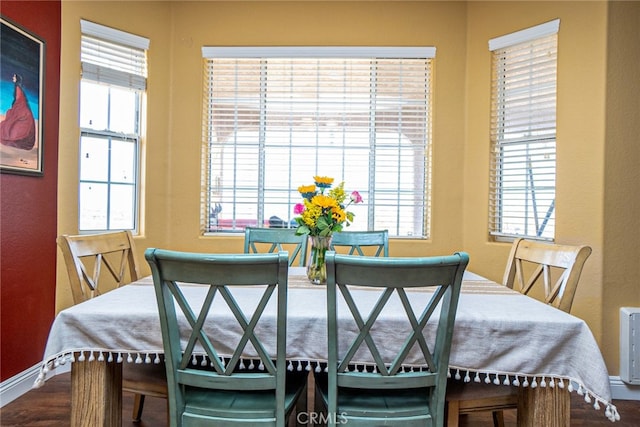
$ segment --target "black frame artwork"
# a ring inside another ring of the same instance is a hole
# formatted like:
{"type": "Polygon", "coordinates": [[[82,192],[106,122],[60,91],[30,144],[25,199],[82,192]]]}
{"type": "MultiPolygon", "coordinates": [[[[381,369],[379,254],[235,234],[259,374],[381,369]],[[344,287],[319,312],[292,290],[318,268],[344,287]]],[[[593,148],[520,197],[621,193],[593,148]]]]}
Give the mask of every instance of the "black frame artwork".
{"type": "Polygon", "coordinates": [[[44,108],[45,41],[2,16],[0,20],[0,171],[19,174],[36,175],[43,175],[43,158],[44,142],[43,138],[44,108]]]}

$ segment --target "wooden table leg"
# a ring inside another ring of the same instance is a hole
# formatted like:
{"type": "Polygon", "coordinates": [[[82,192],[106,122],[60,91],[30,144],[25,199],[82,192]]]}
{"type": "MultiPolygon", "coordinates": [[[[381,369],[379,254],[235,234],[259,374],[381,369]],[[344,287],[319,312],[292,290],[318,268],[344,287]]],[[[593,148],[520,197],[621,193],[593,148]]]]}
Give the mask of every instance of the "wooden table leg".
{"type": "Polygon", "coordinates": [[[520,427],[570,427],[570,394],[566,389],[562,389],[558,387],[520,387],[518,399],[517,424],[520,427]]]}
{"type": "Polygon", "coordinates": [[[71,427],[120,427],[122,422],[122,365],[117,362],[95,361],[77,361],[71,364],[71,427]]]}

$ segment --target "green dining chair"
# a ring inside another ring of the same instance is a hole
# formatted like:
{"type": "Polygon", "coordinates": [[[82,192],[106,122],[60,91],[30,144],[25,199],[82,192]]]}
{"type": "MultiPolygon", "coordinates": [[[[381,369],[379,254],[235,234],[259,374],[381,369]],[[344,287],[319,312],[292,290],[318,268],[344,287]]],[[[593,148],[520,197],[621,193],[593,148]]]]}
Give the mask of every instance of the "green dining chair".
{"type": "Polygon", "coordinates": [[[305,387],[305,376],[297,372],[288,373],[286,366],[286,339],[288,254],[284,252],[273,254],[200,254],[149,248],[144,255],[150,266],[158,303],[169,389],[169,418],[171,427],[236,426],[265,426],[284,427],[305,387]],[[192,303],[185,296],[185,290],[194,288],[194,283],[206,290],[206,297],[192,303]],[[239,304],[236,298],[243,292],[255,296],[256,303],[239,304]],[[209,321],[222,315],[236,320],[233,324],[209,321]],[[248,350],[257,369],[242,363],[248,350]],[[275,320],[263,321],[265,313],[275,314],[275,320]],[[268,344],[276,348],[276,355],[267,354],[268,344]],[[231,329],[243,334],[235,338],[229,336],[231,329]]]}
{"type": "Polygon", "coordinates": [[[389,243],[388,230],[375,230],[373,231],[343,231],[334,233],[330,247],[333,250],[340,251],[340,247],[344,247],[348,255],[358,255],[363,256],[370,253],[363,251],[363,248],[370,248],[375,251],[372,256],[380,256],[389,257],[389,243]]]}
{"type": "Polygon", "coordinates": [[[289,265],[294,265],[296,258],[300,266],[306,265],[307,251],[307,243],[308,239],[306,235],[296,235],[295,229],[271,228],[245,227],[244,253],[270,253],[288,250],[290,254],[289,265]]]}
{"type": "Polygon", "coordinates": [[[342,424],[353,427],[360,426],[442,426],[444,421],[444,408],[449,356],[456,312],[463,276],[469,257],[464,251],[450,256],[406,258],[339,255],[332,251],[327,254],[328,359],[327,374],[316,377],[318,394],[326,411],[325,417],[330,427],[342,424]],[[398,348],[389,348],[390,343],[378,334],[389,334],[390,330],[376,330],[376,318],[386,310],[393,310],[393,316],[406,315],[405,332],[400,328],[391,332],[400,339],[398,348]],[[362,354],[370,354],[372,367],[362,368],[362,354]],[[376,300],[365,307],[360,302],[372,299],[376,300]],[[348,325],[354,325],[357,330],[352,333],[348,325]],[[411,354],[411,364],[406,359],[411,354]]]}

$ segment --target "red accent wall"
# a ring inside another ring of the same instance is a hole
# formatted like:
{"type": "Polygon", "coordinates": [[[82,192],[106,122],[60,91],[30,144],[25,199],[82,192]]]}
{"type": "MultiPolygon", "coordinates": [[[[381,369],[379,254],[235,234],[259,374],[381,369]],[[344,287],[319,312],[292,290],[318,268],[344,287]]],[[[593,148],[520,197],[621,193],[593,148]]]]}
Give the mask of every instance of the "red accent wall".
{"type": "Polygon", "coordinates": [[[1,382],[31,367],[41,361],[49,330],[55,314],[56,262],[58,145],[60,73],[61,11],[61,1],[23,1],[1,0],[0,7],[2,16],[45,41],[44,115],[43,132],[44,151],[43,176],[27,176],[5,173],[0,174],[0,380],[1,382]]]}

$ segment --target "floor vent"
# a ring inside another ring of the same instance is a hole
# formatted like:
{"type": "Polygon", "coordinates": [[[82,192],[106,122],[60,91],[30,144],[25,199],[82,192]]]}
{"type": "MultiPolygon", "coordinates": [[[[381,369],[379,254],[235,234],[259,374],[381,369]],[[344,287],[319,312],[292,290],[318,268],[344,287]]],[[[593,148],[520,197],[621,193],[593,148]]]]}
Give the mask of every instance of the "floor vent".
{"type": "Polygon", "coordinates": [[[640,384],[640,308],[630,307],[622,307],[620,310],[620,377],[623,382],[630,384],[640,384]]]}

